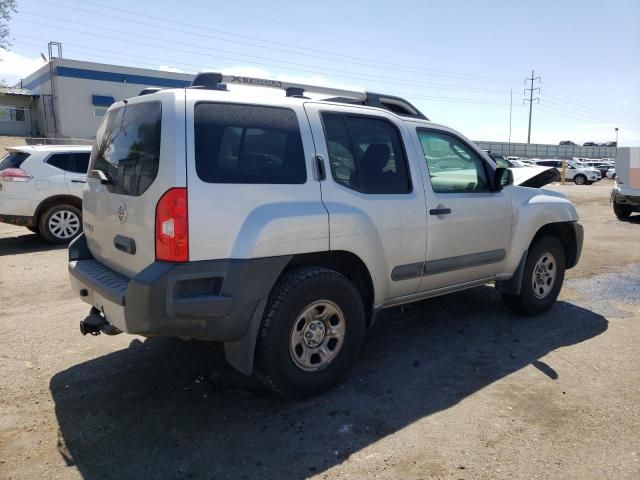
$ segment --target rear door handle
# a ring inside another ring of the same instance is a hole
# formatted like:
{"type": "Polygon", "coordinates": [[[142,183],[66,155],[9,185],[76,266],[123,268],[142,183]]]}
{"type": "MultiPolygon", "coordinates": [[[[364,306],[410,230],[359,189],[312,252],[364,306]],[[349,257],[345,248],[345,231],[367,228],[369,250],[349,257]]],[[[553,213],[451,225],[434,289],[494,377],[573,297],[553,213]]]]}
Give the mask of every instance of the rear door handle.
{"type": "Polygon", "coordinates": [[[430,209],[429,212],[430,215],[446,215],[451,214],[451,209],[449,208],[438,208],[434,209],[430,209]]]}
{"type": "Polygon", "coordinates": [[[116,235],[114,239],[114,244],[115,248],[131,255],[135,255],[136,251],[136,244],[134,239],[120,235],[116,235]]]}

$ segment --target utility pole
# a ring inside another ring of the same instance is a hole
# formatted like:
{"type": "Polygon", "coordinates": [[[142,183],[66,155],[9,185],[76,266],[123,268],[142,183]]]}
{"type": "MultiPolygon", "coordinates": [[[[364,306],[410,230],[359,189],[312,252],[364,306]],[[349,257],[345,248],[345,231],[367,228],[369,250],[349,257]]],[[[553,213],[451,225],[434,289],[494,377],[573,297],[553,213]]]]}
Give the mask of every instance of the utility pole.
{"type": "Polygon", "coordinates": [[[510,89],[510,100],[509,121],[509,139],[508,141],[509,145],[508,152],[509,150],[509,155],[511,155],[511,144],[512,124],[512,116],[513,96],[513,91],[514,90],[510,89]]]}
{"type": "Polygon", "coordinates": [[[525,84],[530,81],[531,88],[526,88],[524,92],[525,96],[527,91],[529,91],[529,98],[523,100],[523,103],[529,102],[529,115],[528,136],[527,143],[530,144],[531,132],[532,108],[533,102],[537,100],[539,104],[540,97],[534,99],[533,96],[534,91],[536,90],[540,93],[540,87],[533,88],[534,82],[536,79],[540,84],[541,76],[535,78],[533,69],[530,78],[525,78],[525,84]]]}

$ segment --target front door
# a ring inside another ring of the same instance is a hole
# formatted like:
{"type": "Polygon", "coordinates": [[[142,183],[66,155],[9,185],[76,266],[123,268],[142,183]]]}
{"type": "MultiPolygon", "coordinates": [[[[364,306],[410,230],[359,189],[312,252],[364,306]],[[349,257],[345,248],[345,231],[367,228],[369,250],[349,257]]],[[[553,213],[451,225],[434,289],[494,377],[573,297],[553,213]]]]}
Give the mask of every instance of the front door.
{"type": "Polygon", "coordinates": [[[491,191],[488,177],[493,171],[481,153],[460,137],[449,131],[432,128],[427,129],[418,127],[416,140],[424,155],[425,181],[425,192],[427,200],[427,238],[426,261],[419,291],[426,291],[463,284],[469,282],[491,277],[502,272],[511,237],[513,207],[507,190],[497,192],[491,191]]]}

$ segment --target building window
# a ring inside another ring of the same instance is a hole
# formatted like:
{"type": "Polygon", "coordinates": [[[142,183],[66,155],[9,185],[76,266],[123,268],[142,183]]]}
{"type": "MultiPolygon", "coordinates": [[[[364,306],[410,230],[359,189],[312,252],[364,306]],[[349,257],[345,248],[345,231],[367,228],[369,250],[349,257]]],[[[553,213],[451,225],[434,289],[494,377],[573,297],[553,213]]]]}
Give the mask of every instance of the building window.
{"type": "Polygon", "coordinates": [[[0,122],[25,122],[25,108],[16,106],[0,106],[0,122]]]}
{"type": "Polygon", "coordinates": [[[96,117],[103,117],[106,113],[109,107],[101,106],[94,106],[93,109],[95,118],[96,117]]]}

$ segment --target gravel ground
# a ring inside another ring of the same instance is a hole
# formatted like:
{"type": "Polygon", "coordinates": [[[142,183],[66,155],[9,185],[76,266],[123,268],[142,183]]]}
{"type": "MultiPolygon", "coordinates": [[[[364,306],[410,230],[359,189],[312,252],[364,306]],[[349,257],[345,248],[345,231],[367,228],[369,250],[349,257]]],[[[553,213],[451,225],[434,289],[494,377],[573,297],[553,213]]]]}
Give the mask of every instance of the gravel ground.
{"type": "Polygon", "coordinates": [[[611,182],[605,181],[596,186],[552,186],[568,194],[579,208],[586,235],[581,263],[569,273],[559,302],[547,315],[524,319],[506,311],[492,287],[483,287],[386,312],[368,335],[359,365],[344,384],[325,394],[303,402],[289,402],[274,396],[227,367],[220,347],[200,342],[120,336],[81,337],[77,325],[89,308],[72,295],[66,276],[66,250],[49,246],[22,227],[0,226],[0,478],[127,479],[296,478],[339,479],[639,479],[640,471],[640,215],[624,223],[616,220],[607,201],[611,182]]]}

